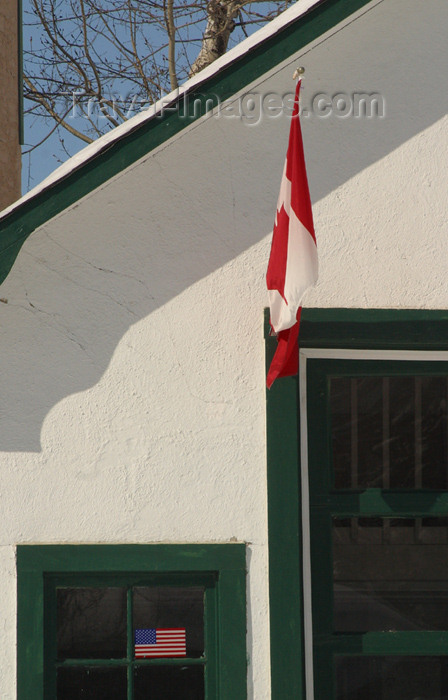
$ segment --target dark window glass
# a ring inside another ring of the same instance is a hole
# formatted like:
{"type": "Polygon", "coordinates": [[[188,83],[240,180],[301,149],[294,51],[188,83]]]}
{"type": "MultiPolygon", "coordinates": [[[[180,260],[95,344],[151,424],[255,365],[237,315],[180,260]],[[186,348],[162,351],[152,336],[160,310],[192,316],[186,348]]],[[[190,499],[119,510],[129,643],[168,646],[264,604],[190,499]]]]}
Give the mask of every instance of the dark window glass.
{"type": "MultiPolygon", "coordinates": [[[[331,378],[330,383],[331,438],[332,440],[332,457],[335,485],[336,488],[341,488],[356,487],[352,484],[351,473],[352,458],[351,453],[352,434],[351,405],[352,403],[350,378],[331,378]]],[[[354,447],[356,447],[357,439],[355,435],[354,441],[354,447]]]]}
{"type": "Polygon", "coordinates": [[[336,658],[336,700],[448,700],[448,657],[429,657],[425,656],[403,657],[398,656],[382,657],[368,657],[341,656],[336,658]]]}
{"type": "Polygon", "coordinates": [[[190,587],[186,588],[163,586],[165,587],[137,587],[133,589],[134,597],[134,629],[186,628],[186,652],[188,657],[193,658],[201,657],[204,652],[204,587],[190,587]]]}
{"type": "Polygon", "coordinates": [[[448,518],[397,519],[365,518],[333,519],[333,578],[334,600],[334,630],[340,632],[354,632],[402,630],[448,630],[448,518]]]}
{"type": "Polygon", "coordinates": [[[57,678],[57,700],[127,700],[127,673],[126,668],[108,668],[107,669],[97,668],[62,668],[58,669],[57,678]]]}
{"type": "Polygon", "coordinates": [[[134,700],[204,700],[205,696],[204,685],[204,668],[200,666],[175,666],[171,667],[161,666],[136,667],[134,674],[134,700]]]}
{"type": "Polygon", "coordinates": [[[448,488],[447,479],[448,450],[447,427],[448,423],[447,394],[448,378],[425,378],[422,382],[422,464],[422,488],[448,488]]]}
{"type": "Polygon", "coordinates": [[[448,489],[448,444],[447,377],[376,377],[334,377],[330,379],[330,397],[332,456],[335,488],[346,489],[382,488],[427,489],[448,489]]]}
{"type": "Polygon", "coordinates": [[[389,425],[389,433],[385,437],[384,444],[387,439],[389,443],[390,479],[390,488],[421,488],[421,464],[419,464],[419,446],[416,441],[416,428],[421,427],[421,422],[416,414],[416,403],[420,401],[420,412],[421,410],[421,392],[418,396],[418,389],[414,377],[397,377],[388,379],[389,391],[389,402],[390,406],[388,419],[389,425]],[[415,423],[419,419],[419,426],[415,423]]]}
{"type": "Polygon", "coordinates": [[[57,654],[59,659],[66,658],[125,658],[127,649],[126,608],[126,588],[58,588],[57,593],[57,654]]]}

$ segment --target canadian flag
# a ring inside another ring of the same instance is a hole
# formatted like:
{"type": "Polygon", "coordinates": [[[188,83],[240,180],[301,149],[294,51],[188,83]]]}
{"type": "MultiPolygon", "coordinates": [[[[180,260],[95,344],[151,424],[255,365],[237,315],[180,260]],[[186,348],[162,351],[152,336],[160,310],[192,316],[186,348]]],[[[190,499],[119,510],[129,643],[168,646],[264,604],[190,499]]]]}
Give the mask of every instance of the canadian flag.
{"type": "Polygon", "coordinates": [[[286,159],[280,189],[267,274],[271,326],[277,335],[278,345],[267,375],[267,388],[271,387],[276,378],[298,374],[298,338],[302,296],[307,288],[316,282],[318,274],[318,266],[316,242],[303,148],[299,115],[299,96],[301,80],[297,84],[286,159]]]}

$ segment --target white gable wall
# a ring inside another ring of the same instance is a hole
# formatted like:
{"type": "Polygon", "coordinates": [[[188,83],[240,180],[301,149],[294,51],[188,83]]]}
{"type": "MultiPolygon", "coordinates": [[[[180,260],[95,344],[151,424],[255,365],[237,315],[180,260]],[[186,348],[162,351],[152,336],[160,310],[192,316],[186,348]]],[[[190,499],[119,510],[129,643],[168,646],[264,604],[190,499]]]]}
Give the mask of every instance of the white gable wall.
{"type": "MultiPolygon", "coordinates": [[[[268,616],[263,314],[266,297],[264,279],[272,224],[288,134],[288,118],[264,118],[254,127],[238,119],[211,116],[189,128],[31,235],[0,291],[1,350],[1,391],[0,466],[3,495],[0,578],[5,601],[0,618],[0,696],[6,700],[15,698],[15,614],[14,545],[19,542],[225,542],[233,538],[249,543],[248,618],[249,697],[264,700],[270,698],[268,616]]],[[[253,87],[258,94],[293,91],[292,70],[298,62],[306,66],[304,103],[317,93],[377,92],[385,98],[386,116],[382,119],[303,118],[302,122],[320,256],[320,280],[305,302],[310,306],[447,308],[446,261],[446,204],[447,98],[439,83],[447,62],[448,7],[439,0],[382,0],[341,31],[332,32],[253,87]]]]}

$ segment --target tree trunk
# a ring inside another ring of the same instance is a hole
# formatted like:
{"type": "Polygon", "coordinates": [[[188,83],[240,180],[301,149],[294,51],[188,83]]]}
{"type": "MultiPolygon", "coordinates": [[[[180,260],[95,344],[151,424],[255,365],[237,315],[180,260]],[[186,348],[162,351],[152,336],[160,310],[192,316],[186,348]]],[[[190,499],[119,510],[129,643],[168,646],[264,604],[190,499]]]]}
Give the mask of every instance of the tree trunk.
{"type": "Polygon", "coordinates": [[[226,52],[230,36],[235,26],[235,18],[238,14],[241,4],[237,2],[225,2],[225,0],[210,0],[207,7],[208,20],[204,34],[200,51],[190,70],[189,77],[191,77],[210,64],[226,52]]]}

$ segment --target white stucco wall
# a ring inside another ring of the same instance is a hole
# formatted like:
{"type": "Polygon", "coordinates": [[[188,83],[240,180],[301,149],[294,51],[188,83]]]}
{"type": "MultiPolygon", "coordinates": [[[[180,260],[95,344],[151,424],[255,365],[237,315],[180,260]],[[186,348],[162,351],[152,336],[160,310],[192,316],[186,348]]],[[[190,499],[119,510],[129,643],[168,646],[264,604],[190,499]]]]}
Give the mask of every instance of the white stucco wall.
{"type": "MultiPolygon", "coordinates": [[[[249,697],[262,700],[270,698],[268,613],[263,308],[267,302],[264,281],[272,225],[289,128],[288,117],[263,118],[256,127],[236,118],[211,116],[202,120],[35,232],[25,244],[6,282],[0,287],[1,369],[0,471],[2,488],[0,654],[0,698],[15,698],[15,544],[22,542],[227,542],[233,538],[249,543],[248,613],[249,697]]],[[[447,63],[448,6],[441,0],[385,0],[370,5],[343,29],[337,28],[252,86],[255,94],[285,93],[293,89],[292,70],[298,62],[306,66],[304,105],[317,93],[379,92],[386,105],[385,118],[306,118],[302,120],[320,258],[320,283],[306,295],[308,306],[448,308],[446,207],[447,95],[441,82],[447,63]]]]}

